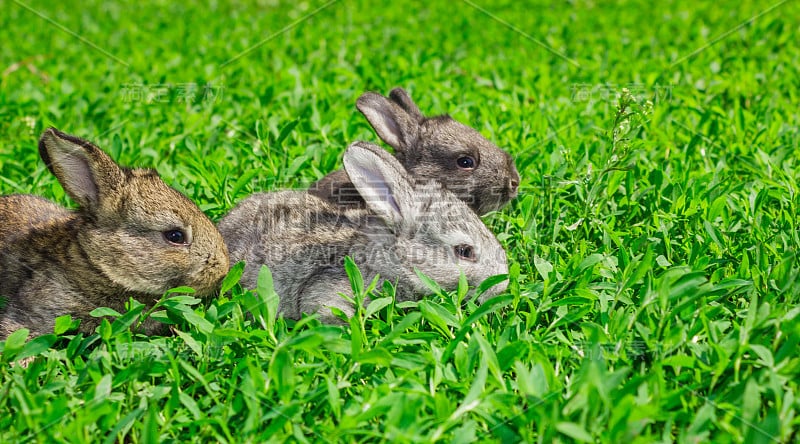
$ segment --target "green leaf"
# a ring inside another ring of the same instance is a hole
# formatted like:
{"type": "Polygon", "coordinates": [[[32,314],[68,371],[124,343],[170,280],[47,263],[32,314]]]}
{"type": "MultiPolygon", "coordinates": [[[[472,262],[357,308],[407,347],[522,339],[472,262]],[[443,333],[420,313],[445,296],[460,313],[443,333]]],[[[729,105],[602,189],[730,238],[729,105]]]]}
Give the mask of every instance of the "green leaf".
{"type": "Polygon", "coordinates": [[[29,330],[26,328],[22,328],[13,332],[6,338],[5,342],[4,353],[10,353],[22,349],[29,335],[29,330]]]}
{"type": "Polygon", "coordinates": [[[435,281],[428,277],[415,267],[415,273],[424,284],[431,290],[432,294],[436,294],[444,296],[447,294],[435,281]]]}
{"type": "Polygon", "coordinates": [[[240,261],[234,265],[233,265],[226,276],[223,280],[221,284],[220,294],[223,295],[232,289],[240,280],[245,268],[245,263],[242,261],[240,261]]]}
{"type": "MultiPolygon", "coordinates": [[[[311,331],[305,331],[294,336],[284,343],[285,347],[292,349],[302,350],[307,352],[318,351],[319,346],[326,342],[327,340],[339,336],[336,334],[332,335],[326,333],[320,329],[316,329],[311,331]]],[[[340,332],[337,328],[337,333],[340,332]]]]}
{"type": "MultiPolygon", "coordinates": [[[[233,185],[231,191],[231,195],[237,195],[255,176],[261,173],[258,169],[251,169],[246,171],[239,177],[233,185]]],[[[230,290],[231,287],[221,292],[223,294],[230,290]]],[[[236,281],[238,282],[238,278],[236,281]]]]}
{"type": "Polygon", "coordinates": [[[428,300],[422,300],[418,305],[423,317],[439,330],[444,335],[449,338],[453,336],[448,327],[458,328],[459,326],[458,321],[452,313],[448,312],[445,308],[440,305],[428,300]]]}
{"type": "Polygon", "coordinates": [[[328,397],[327,398],[328,404],[330,405],[334,418],[339,420],[341,416],[341,405],[340,401],[339,390],[335,383],[333,378],[326,375],[325,378],[328,397]]]}
{"type": "Polygon", "coordinates": [[[359,269],[351,257],[347,256],[344,259],[344,267],[349,280],[351,285],[351,288],[355,297],[358,298],[358,296],[363,295],[363,291],[364,285],[363,277],[359,269]]]}
{"type": "Polygon", "coordinates": [[[393,298],[389,297],[385,297],[381,298],[373,299],[369,304],[366,309],[365,318],[368,318],[378,312],[385,307],[389,305],[393,302],[393,298]]]}
{"type": "Polygon", "coordinates": [[[543,398],[547,392],[547,384],[544,372],[540,364],[534,364],[530,370],[521,361],[515,361],[514,366],[515,372],[517,376],[517,383],[520,393],[538,398],[543,398]]]}
{"type": "Polygon", "coordinates": [[[482,354],[482,362],[486,363],[489,371],[492,373],[499,387],[504,387],[505,383],[495,351],[485,338],[478,332],[473,332],[473,338],[478,344],[482,354]]]}
{"type": "Polygon", "coordinates": [[[774,359],[771,351],[766,347],[762,345],[758,344],[749,344],[748,346],[750,350],[754,352],[758,356],[760,361],[765,365],[770,368],[774,368],[774,359]]]}
{"type": "Polygon", "coordinates": [[[269,365],[269,375],[277,389],[278,395],[282,402],[286,403],[290,402],[294,393],[294,364],[288,352],[283,347],[279,347],[275,352],[269,365]]]}
{"type": "MultiPolygon", "coordinates": [[[[197,356],[202,356],[202,347],[199,342],[195,339],[189,334],[179,330],[175,330],[176,335],[181,338],[184,342],[197,356]]],[[[219,331],[214,331],[215,335],[217,335],[219,331]]]]}
{"type": "Polygon", "coordinates": [[[68,314],[66,315],[60,316],[55,319],[54,331],[56,335],[60,335],[72,329],[77,327],[77,320],[73,321],[72,316],[68,314]]]}
{"type": "Polygon", "coordinates": [[[129,430],[131,426],[141,418],[146,410],[140,407],[134,410],[121,419],[109,433],[103,442],[103,444],[114,444],[117,440],[119,434],[123,432],[123,430],[129,430]]]}
{"type": "Polygon", "coordinates": [[[694,358],[690,356],[684,355],[672,355],[674,356],[669,356],[663,359],[660,364],[666,367],[672,367],[677,369],[684,368],[694,368],[694,358]]]}
{"type": "Polygon", "coordinates": [[[93,310],[88,314],[93,317],[102,317],[106,316],[119,317],[123,315],[117,311],[107,307],[100,307],[93,310]]]}
{"type": "Polygon", "coordinates": [[[656,257],[656,262],[659,266],[664,267],[669,267],[673,265],[668,261],[664,255],[660,255],[656,257]]]}
{"type": "Polygon", "coordinates": [[[469,289],[469,286],[467,278],[462,269],[459,272],[459,279],[457,289],[457,302],[459,307],[466,296],[469,289]]]}
{"type": "Polygon", "coordinates": [[[364,364],[374,364],[386,367],[390,366],[393,358],[391,353],[385,349],[381,348],[376,348],[366,352],[360,353],[355,357],[356,361],[363,365],[364,364]]]}
{"type": "Polygon", "coordinates": [[[381,339],[380,344],[383,345],[387,345],[400,336],[408,329],[417,324],[422,317],[421,313],[417,312],[411,312],[401,318],[397,324],[393,325],[392,330],[381,339]]]}
{"type": "Polygon", "coordinates": [[[237,329],[229,328],[214,328],[213,334],[215,337],[226,338],[248,339],[252,336],[249,332],[245,332],[237,329]]]}
{"type": "Polygon", "coordinates": [[[476,298],[483,294],[488,290],[496,285],[508,280],[508,275],[504,274],[494,275],[489,277],[482,282],[476,287],[475,294],[476,298]]]}
{"type": "Polygon", "coordinates": [[[543,281],[547,281],[550,274],[553,270],[552,264],[546,260],[538,256],[533,256],[533,262],[536,269],[539,273],[543,281]]]}
{"type": "Polygon", "coordinates": [[[274,332],[275,318],[277,317],[280,299],[274,289],[273,278],[270,270],[266,265],[262,265],[257,278],[257,293],[260,300],[263,301],[265,322],[267,331],[274,332]]]}
{"type": "Polygon", "coordinates": [[[105,341],[109,340],[112,336],[112,328],[110,323],[107,318],[103,318],[98,328],[98,332],[101,338],[105,341]]]}
{"type": "Polygon", "coordinates": [[[172,312],[178,314],[185,320],[190,324],[198,329],[202,333],[206,335],[210,335],[213,331],[214,327],[211,323],[190,309],[172,309],[168,307],[172,312]]]}
{"type": "Polygon", "coordinates": [[[109,372],[101,377],[95,387],[93,399],[92,402],[97,403],[107,399],[111,393],[112,383],[112,376],[109,372]]]}
{"type": "Polygon", "coordinates": [[[275,146],[281,146],[283,142],[291,133],[297,126],[300,122],[300,119],[295,119],[286,124],[281,130],[275,142],[275,146]]]}
{"type": "Polygon", "coordinates": [[[159,438],[159,424],[158,426],[159,409],[156,403],[149,403],[148,408],[148,413],[142,426],[142,442],[145,444],[157,444],[161,442],[159,438]]]}
{"type": "Polygon", "coordinates": [[[466,336],[468,332],[472,330],[472,325],[480,318],[488,314],[496,311],[512,303],[514,298],[511,294],[490,299],[479,307],[465,320],[463,325],[448,344],[442,356],[442,361],[445,362],[449,360],[456,347],[466,336]]]}
{"type": "Polygon", "coordinates": [[[191,287],[185,286],[179,286],[181,287],[176,287],[168,290],[165,292],[165,296],[175,294],[193,294],[197,291],[191,287]]]}
{"type": "Polygon", "coordinates": [[[473,380],[469,391],[457,409],[450,416],[450,421],[456,421],[469,411],[473,410],[479,406],[484,392],[488,371],[487,363],[484,361],[480,361],[478,370],[473,380]]]}
{"type": "Polygon", "coordinates": [[[302,155],[294,158],[290,164],[286,169],[284,174],[289,177],[295,175],[302,165],[308,160],[307,156],[302,155]]]}
{"type": "Polygon", "coordinates": [[[145,307],[142,305],[138,305],[137,307],[132,309],[124,314],[118,317],[112,324],[112,336],[115,336],[122,332],[127,330],[139,317],[143,311],[145,307]]]}
{"type": "Polygon", "coordinates": [[[604,259],[604,255],[595,253],[589,255],[582,260],[578,267],[578,271],[583,271],[589,268],[593,267],[599,263],[604,259]]]}
{"type": "Polygon", "coordinates": [[[34,338],[25,344],[21,351],[14,357],[19,360],[40,355],[41,354],[46,351],[56,342],[57,338],[55,334],[47,334],[49,335],[44,335],[34,338]]]}
{"type": "Polygon", "coordinates": [[[361,351],[363,347],[363,342],[364,333],[360,321],[356,317],[352,317],[348,320],[351,328],[351,352],[352,356],[357,357],[361,351]]]}
{"type": "Polygon", "coordinates": [[[192,296],[182,295],[177,296],[172,296],[167,299],[166,300],[174,304],[180,304],[189,306],[196,305],[200,304],[203,300],[192,296]]]}
{"type": "Polygon", "coordinates": [[[194,420],[196,421],[200,420],[206,416],[202,413],[198,405],[192,397],[183,392],[180,392],[179,397],[181,403],[191,414],[194,420]]]}
{"type": "Polygon", "coordinates": [[[555,426],[558,431],[563,434],[577,441],[586,442],[592,442],[593,440],[592,436],[582,427],[580,425],[570,422],[558,422],[555,426]]]}

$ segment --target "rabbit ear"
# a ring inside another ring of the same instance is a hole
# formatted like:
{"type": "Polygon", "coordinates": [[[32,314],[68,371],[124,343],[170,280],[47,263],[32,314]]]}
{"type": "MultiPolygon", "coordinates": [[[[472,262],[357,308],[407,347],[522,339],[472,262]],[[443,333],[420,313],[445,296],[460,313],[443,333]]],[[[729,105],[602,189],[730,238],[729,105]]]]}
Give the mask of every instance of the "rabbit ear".
{"type": "Polygon", "coordinates": [[[416,145],[419,130],[419,121],[399,104],[385,97],[373,92],[366,92],[359,97],[356,103],[357,108],[367,119],[382,140],[400,152],[416,145]]]}
{"type": "Polygon", "coordinates": [[[413,205],[413,184],[407,179],[408,174],[399,162],[386,151],[375,145],[363,142],[355,142],[348,147],[343,159],[344,167],[350,179],[366,203],[367,207],[391,225],[396,226],[405,219],[412,218],[413,205]]]}
{"type": "Polygon", "coordinates": [[[91,211],[95,211],[100,207],[102,199],[121,185],[124,180],[124,174],[120,167],[106,154],[96,146],[85,140],[61,132],[52,127],[47,129],[40,139],[39,146],[40,155],[49,169],[57,178],[71,198],[77,202],[81,208],[91,211]]]}
{"type": "Polygon", "coordinates": [[[389,95],[389,98],[400,106],[411,116],[420,123],[424,118],[423,114],[407,92],[403,88],[397,87],[392,90],[389,95]]]}

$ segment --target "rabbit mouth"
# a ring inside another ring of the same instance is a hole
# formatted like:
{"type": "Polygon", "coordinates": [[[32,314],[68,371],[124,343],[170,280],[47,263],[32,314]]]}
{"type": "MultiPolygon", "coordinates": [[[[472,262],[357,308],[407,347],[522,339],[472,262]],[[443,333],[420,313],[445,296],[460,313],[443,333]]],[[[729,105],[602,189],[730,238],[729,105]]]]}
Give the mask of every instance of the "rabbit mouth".
{"type": "Polygon", "coordinates": [[[511,183],[506,189],[506,196],[508,200],[511,200],[518,196],[519,192],[519,190],[518,185],[511,183]]]}
{"type": "Polygon", "coordinates": [[[183,285],[187,285],[195,289],[197,295],[202,297],[212,295],[219,287],[225,276],[225,274],[220,272],[221,268],[219,267],[208,268],[203,270],[195,276],[195,280],[192,282],[183,283],[183,285]]]}
{"type": "Polygon", "coordinates": [[[478,195],[475,196],[472,204],[470,205],[474,208],[477,209],[479,214],[483,215],[487,213],[501,209],[510,198],[507,191],[498,191],[497,194],[501,195],[501,199],[494,198],[487,201],[483,199],[478,195]]]}

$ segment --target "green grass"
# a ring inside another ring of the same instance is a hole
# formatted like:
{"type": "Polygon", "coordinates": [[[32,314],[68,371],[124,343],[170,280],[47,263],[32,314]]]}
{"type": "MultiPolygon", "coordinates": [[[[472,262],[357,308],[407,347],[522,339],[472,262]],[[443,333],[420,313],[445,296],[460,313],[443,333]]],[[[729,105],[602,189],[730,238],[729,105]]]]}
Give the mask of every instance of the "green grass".
{"type": "Polygon", "coordinates": [[[230,280],[230,291],[205,306],[187,295],[164,301],[162,307],[181,323],[179,336],[146,338],[129,333],[140,305],[90,336],[45,336],[25,345],[16,335],[0,346],[0,441],[96,442],[273,441],[521,442],[792,442],[799,439],[800,293],[798,256],[800,51],[797,47],[799,3],[669,1],[569,2],[334,2],[304,21],[323,2],[146,2],[131,7],[98,1],[29,3],[6,0],[0,14],[0,193],[35,193],[71,205],[37,156],[36,139],[48,125],[91,139],[123,164],[156,167],[166,181],[191,197],[215,220],[252,191],[304,186],[339,166],[343,149],[351,140],[378,140],[353,104],[361,92],[405,86],[426,113],[450,113],[513,154],[522,177],[522,193],[508,208],[485,219],[507,249],[512,264],[509,292],[481,307],[459,305],[463,290],[398,307],[384,299],[362,312],[345,328],[273,319],[274,301],[263,304],[230,280]],[[24,356],[37,356],[27,368],[8,364],[24,356]]]}

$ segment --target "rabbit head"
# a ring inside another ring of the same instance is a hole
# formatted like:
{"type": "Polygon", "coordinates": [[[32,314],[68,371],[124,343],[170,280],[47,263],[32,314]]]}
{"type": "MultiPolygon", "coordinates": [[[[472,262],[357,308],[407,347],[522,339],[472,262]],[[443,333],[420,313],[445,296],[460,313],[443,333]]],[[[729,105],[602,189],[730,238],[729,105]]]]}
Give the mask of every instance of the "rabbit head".
{"type": "Polygon", "coordinates": [[[165,184],[155,170],[122,168],[101,150],[89,142],[50,128],[43,135],[39,144],[40,155],[67,193],[78,205],[85,224],[77,236],[91,263],[98,267],[116,285],[132,292],[159,295],[176,286],[192,286],[200,295],[210,294],[227,272],[229,265],[227,251],[221,236],[214,225],[196,205],[182,194],[165,184]]]}
{"type": "Polygon", "coordinates": [[[441,182],[443,186],[454,193],[480,215],[499,209],[516,196],[520,178],[511,156],[490,142],[474,129],[463,124],[446,115],[425,117],[405,90],[395,87],[387,97],[373,92],[363,93],[356,102],[357,108],[367,119],[381,139],[394,148],[397,159],[416,178],[435,179],[441,182]]]}
{"type": "MultiPolygon", "coordinates": [[[[461,272],[466,276],[470,285],[475,286],[490,276],[508,273],[506,254],[497,240],[476,214],[454,194],[441,186],[436,180],[411,179],[399,161],[378,146],[357,141],[350,146],[344,155],[344,167],[350,179],[362,197],[373,220],[365,230],[371,239],[367,260],[368,266],[383,277],[396,282],[398,287],[398,300],[412,299],[431,292],[416,274],[415,268],[447,289],[456,289],[461,272]]],[[[482,297],[487,297],[505,290],[505,284],[496,286],[482,297]]]]}

